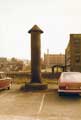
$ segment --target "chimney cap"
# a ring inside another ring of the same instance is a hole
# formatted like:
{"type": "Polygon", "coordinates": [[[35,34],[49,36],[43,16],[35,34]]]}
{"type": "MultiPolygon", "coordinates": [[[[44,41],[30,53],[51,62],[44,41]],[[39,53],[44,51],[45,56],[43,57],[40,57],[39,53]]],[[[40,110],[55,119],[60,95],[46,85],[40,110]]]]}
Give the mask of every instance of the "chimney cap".
{"type": "Polygon", "coordinates": [[[29,33],[34,32],[38,32],[43,33],[43,31],[36,25],[35,25],[27,32],[29,33]]]}

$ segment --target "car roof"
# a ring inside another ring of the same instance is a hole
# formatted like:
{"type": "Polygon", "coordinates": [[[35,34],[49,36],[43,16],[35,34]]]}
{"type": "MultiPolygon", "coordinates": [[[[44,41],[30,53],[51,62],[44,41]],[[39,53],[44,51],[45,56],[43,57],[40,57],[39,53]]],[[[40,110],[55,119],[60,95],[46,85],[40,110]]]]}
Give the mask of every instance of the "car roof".
{"type": "Polygon", "coordinates": [[[69,74],[67,73],[72,74],[77,73],[75,74],[80,73],[81,74],[80,72],[62,72],[62,74],[69,74]]]}
{"type": "Polygon", "coordinates": [[[79,72],[62,72],[61,75],[81,75],[81,73],[79,72]]]}

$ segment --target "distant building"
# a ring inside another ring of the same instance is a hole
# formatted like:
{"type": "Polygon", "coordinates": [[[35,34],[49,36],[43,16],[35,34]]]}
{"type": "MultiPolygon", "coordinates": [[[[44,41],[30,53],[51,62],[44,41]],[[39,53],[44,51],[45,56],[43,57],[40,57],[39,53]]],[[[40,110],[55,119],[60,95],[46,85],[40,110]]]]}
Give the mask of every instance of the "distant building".
{"type": "Polygon", "coordinates": [[[54,65],[63,65],[64,67],[65,63],[65,55],[63,54],[44,54],[44,62],[45,66],[50,67],[52,67],[54,65]]]}
{"type": "Polygon", "coordinates": [[[9,62],[9,66],[8,66],[11,72],[12,71],[22,71],[23,67],[23,61],[15,58],[12,58],[9,62]]]}
{"type": "Polygon", "coordinates": [[[23,67],[23,62],[24,61],[13,58],[9,60],[7,58],[1,57],[0,60],[0,71],[8,72],[13,71],[22,71],[23,67]]]}
{"type": "Polygon", "coordinates": [[[67,47],[65,51],[65,60],[66,70],[69,71],[77,71],[81,72],[81,34],[70,34],[70,39],[67,47]]]}
{"type": "Polygon", "coordinates": [[[23,71],[27,71],[30,72],[31,70],[31,61],[29,60],[23,60],[23,71]]]}
{"type": "Polygon", "coordinates": [[[7,69],[7,67],[8,63],[7,58],[3,57],[0,57],[0,71],[6,71],[7,69]]]}

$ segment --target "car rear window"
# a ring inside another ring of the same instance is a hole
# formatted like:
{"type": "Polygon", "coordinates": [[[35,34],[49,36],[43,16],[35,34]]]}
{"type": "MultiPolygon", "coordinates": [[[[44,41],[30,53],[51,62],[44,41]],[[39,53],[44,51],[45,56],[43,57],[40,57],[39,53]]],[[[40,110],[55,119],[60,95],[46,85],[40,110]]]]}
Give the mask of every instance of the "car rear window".
{"type": "Polygon", "coordinates": [[[62,77],[62,81],[63,80],[71,82],[69,81],[73,82],[71,81],[76,82],[81,82],[81,73],[73,72],[66,72],[68,73],[63,73],[62,77]]]}

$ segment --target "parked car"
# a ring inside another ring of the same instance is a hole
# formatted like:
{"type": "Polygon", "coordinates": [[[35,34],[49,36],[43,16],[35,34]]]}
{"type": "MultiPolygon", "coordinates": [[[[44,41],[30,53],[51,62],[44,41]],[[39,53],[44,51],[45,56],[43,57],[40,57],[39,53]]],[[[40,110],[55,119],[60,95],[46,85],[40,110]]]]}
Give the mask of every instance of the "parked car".
{"type": "Polygon", "coordinates": [[[61,75],[58,81],[58,91],[59,95],[62,95],[64,93],[69,93],[76,94],[77,92],[77,94],[81,93],[81,73],[79,72],[64,72],[62,73],[61,74],[61,75]]]}
{"type": "Polygon", "coordinates": [[[9,90],[11,88],[12,78],[7,77],[5,73],[4,72],[0,72],[0,90],[3,89],[8,89],[9,90]]]}

